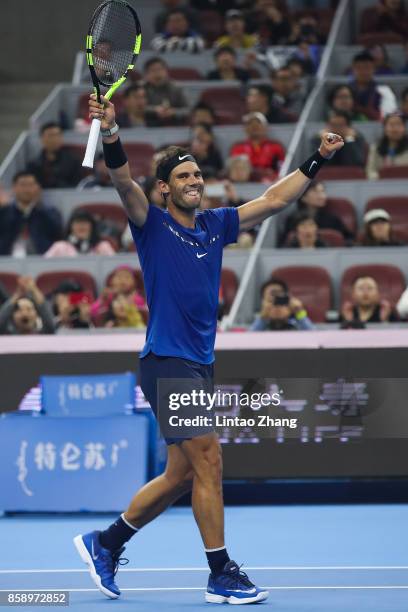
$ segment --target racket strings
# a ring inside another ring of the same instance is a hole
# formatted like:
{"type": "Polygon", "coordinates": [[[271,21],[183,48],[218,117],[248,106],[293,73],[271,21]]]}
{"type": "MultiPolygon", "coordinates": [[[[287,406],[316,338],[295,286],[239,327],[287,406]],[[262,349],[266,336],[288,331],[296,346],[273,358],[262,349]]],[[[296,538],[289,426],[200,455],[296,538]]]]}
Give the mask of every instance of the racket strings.
{"type": "Polygon", "coordinates": [[[133,63],[135,41],[138,33],[134,17],[125,4],[114,0],[102,8],[95,18],[92,27],[92,40],[93,60],[96,73],[100,82],[109,87],[126,73],[129,64],[133,63]]]}

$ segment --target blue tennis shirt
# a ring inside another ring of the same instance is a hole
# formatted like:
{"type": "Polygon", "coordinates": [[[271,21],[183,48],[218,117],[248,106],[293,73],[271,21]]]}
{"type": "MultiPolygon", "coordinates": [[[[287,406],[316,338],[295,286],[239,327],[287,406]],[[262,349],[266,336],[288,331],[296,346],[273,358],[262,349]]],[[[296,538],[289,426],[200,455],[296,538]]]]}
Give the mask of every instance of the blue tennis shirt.
{"type": "Polygon", "coordinates": [[[189,229],[179,224],[169,213],[150,204],[145,224],[140,229],[129,219],[129,224],[137,249],[143,273],[149,316],[145,345],[139,357],[145,357],[151,350],[155,355],[180,357],[204,364],[214,362],[214,352],[223,246],[237,241],[239,227],[239,218],[236,208],[221,208],[202,211],[196,214],[195,229],[189,229]]]}

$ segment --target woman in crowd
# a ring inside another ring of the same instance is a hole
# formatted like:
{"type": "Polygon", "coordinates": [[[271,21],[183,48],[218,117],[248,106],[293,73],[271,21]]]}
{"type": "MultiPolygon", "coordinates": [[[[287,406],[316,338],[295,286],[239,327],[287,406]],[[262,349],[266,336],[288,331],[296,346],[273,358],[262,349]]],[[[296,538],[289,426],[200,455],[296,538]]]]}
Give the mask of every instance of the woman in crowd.
{"type": "Polygon", "coordinates": [[[327,210],[327,194],[323,183],[316,181],[312,181],[307,189],[297,203],[297,210],[286,218],[284,229],[281,239],[281,246],[286,242],[288,234],[295,228],[295,224],[298,218],[297,216],[299,212],[305,212],[313,217],[319,229],[333,229],[339,231],[344,237],[347,242],[353,240],[353,235],[344,224],[340,218],[327,210]]]}
{"type": "Polygon", "coordinates": [[[116,327],[130,327],[140,329],[145,329],[145,326],[143,318],[139,310],[135,304],[129,302],[123,294],[119,294],[113,298],[109,306],[105,327],[111,328],[116,327]]]}
{"type": "Polygon", "coordinates": [[[373,209],[364,214],[364,231],[358,243],[362,246],[401,246],[402,242],[396,239],[393,233],[391,225],[391,218],[388,212],[383,209],[373,209]]]}
{"type": "Polygon", "coordinates": [[[408,166],[408,137],[404,120],[401,114],[397,113],[392,113],[385,117],[383,124],[383,134],[380,140],[370,146],[366,169],[367,177],[371,179],[379,179],[379,171],[383,168],[393,166],[408,166]]]}
{"type": "Polygon", "coordinates": [[[138,310],[142,312],[146,311],[146,303],[144,297],[137,291],[137,279],[135,271],[129,266],[125,265],[121,265],[115,269],[108,279],[108,283],[103,290],[100,297],[92,304],[91,311],[93,318],[100,322],[107,313],[112,302],[118,295],[122,295],[129,304],[133,304],[138,310]]]}
{"type": "Polygon", "coordinates": [[[116,252],[108,241],[100,238],[97,222],[91,214],[86,211],[78,210],[73,213],[68,223],[65,240],[55,242],[45,253],[45,257],[60,257],[81,255],[86,254],[112,255],[116,252]]]}
{"type": "Polygon", "coordinates": [[[347,114],[351,121],[362,121],[366,120],[366,115],[356,112],[355,107],[355,100],[354,93],[348,84],[340,84],[333,87],[330,91],[327,99],[328,103],[328,116],[333,111],[340,111],[347,114]]]}
{"type": "Polygon", "coordinates": [[[192,136],[190,149],[200,167],[204,178],[213,178],[219,174],[223,167],[223,159],[216,145],[214,135],[211,127],[207,124],[202,123],[193,127],[191,131],[192,136]]]}
{"type": "Polygon", "coordinates": [[[318,235],[318,226],[313,215],[309,214],[306,210],[302,212],[299,212],[295,224],[294,235],[287,246],[291,248],[312,249],[327,246],[325,242],[320,239],[318,235]]]}

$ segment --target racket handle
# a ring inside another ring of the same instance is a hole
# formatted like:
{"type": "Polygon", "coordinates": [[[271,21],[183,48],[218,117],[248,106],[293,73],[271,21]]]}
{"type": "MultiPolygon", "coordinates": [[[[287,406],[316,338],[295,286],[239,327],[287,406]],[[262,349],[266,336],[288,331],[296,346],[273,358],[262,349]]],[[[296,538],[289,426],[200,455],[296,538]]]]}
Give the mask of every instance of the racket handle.
{"type": "Polygon", "coordinates": [[[85,155],[82,165],[84,167],[93,168],[95,154],[98,142],[99,135],[101,127],[101,120],[94,118],[92,122],[87,144],[85,155]]]}

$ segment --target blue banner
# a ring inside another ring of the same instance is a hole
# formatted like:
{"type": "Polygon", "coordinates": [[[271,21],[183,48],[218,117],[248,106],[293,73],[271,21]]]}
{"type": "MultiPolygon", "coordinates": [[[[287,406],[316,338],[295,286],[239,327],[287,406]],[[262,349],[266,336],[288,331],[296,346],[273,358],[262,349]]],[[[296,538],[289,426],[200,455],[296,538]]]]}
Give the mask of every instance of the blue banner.
{"type": "Polygon", "coordinates": [[[136,378],[133,372],[115,374],[60,376],[42,376],[40,380],[42,388],[42,411],[48,415],[57,416],[98,416],[129,413],[133,410],[135,403],[135,394],[136,378]]]}
{"type": "Polygon", "coordinates": [[[128,505],[133,495],[147,480],[147,472],[149,427],[147,415],[140,414],[130,416],[61,418],[6,415],[0,418],[1,461],[0,466],[0,511],[107,511],[122,512],[128,505]]]}

